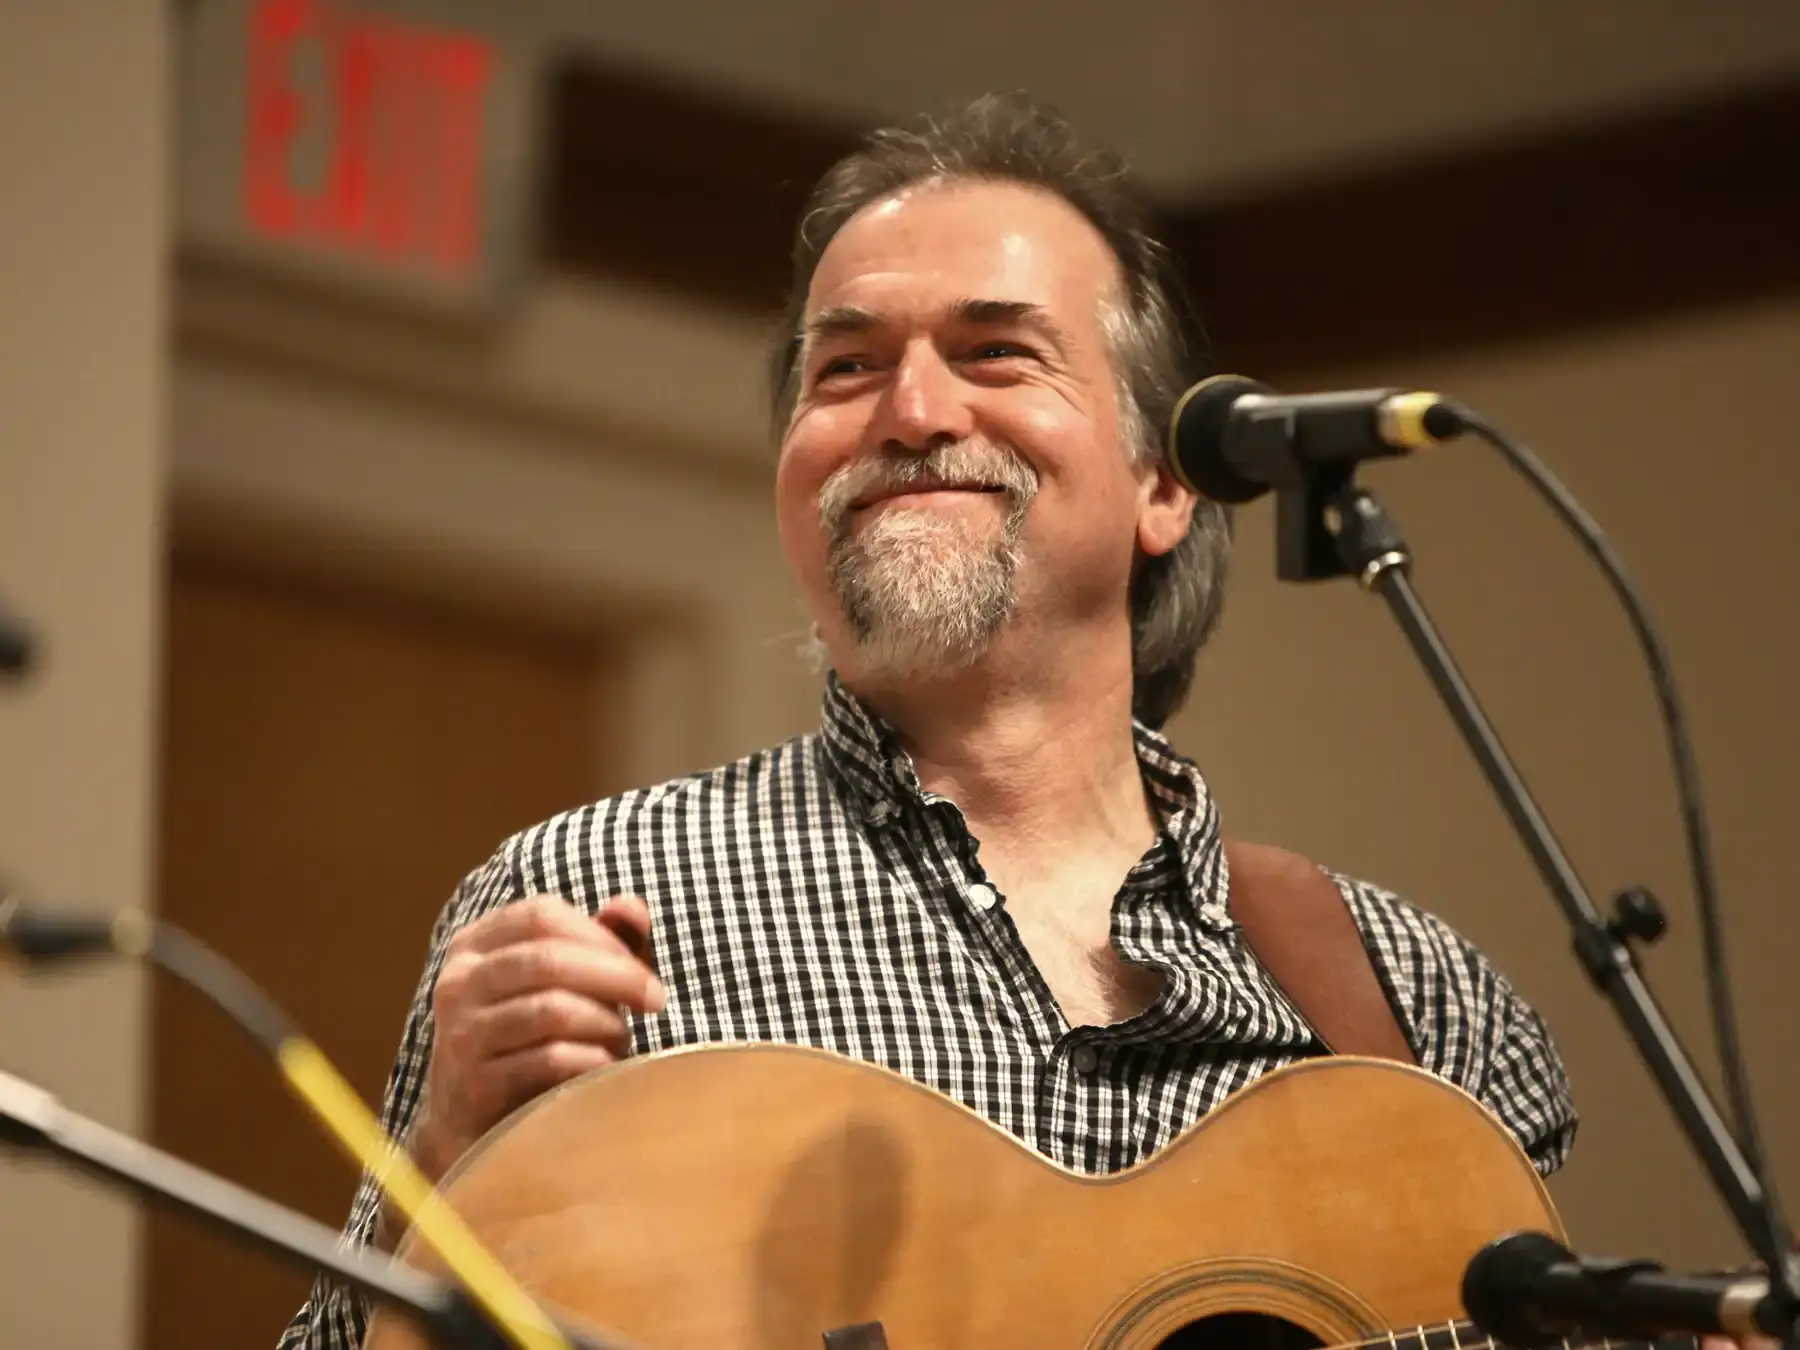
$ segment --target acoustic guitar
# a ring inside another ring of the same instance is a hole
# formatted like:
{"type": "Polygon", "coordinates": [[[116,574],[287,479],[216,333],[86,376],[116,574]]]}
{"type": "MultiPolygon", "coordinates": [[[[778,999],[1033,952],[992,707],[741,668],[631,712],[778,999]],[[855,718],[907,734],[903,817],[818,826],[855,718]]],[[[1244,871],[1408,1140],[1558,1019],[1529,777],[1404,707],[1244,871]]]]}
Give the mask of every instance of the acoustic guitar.
{"type": "MultiPolygon", "coordinates": [[[[1462,1317],[1459,1290],[1465,1264],[1490,1239],[1523,1228],[1564,1236],[1544,1185],[1510,1133],[1469,1095],[1423,1071],[1382,1060],[1335,1057],[1306,1061],[1262,1077],[1140,1166],[1101,1178],[1060,1169],[971,1111],[893,1072],[821,1051],[777,1045],[715,1045],[666,1052],[602,1069],[539,1099],[493,1130],[443,1181],[443,1194],[505,1265],[553,1310],[648,1350],[813,1350],[825,1346],[1122,1350],[1288,1350],[1317,1345],[1393,1350],[1474,1350],[1490,1343],[1462,1317]]],[[[377,1312],[365,1343],[369,1350],[417,1350],[425,1341],[399,1315],[377,1312]]],[[[409,1236],[400,1257],[435,1273],[443,1268],[409,1236]]]]}

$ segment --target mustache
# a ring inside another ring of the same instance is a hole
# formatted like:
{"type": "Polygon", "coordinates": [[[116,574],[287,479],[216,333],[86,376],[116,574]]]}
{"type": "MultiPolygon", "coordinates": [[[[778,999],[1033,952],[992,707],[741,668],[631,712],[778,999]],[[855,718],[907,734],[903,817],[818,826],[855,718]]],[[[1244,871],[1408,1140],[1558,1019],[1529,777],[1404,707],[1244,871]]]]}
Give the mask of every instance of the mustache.
{"type": "Polygon", "coordinates": [[[980,438],[939,445],[926,453],[887,450],[846,464],[828,478],[820,493],[820,516],[824,527],[835,537],[845,531],[852,505],[872,498],[936,488],[996,488],[1006,493],[1017,516],[1032,499],[1038,488],[1038,474],[1026,459],[1010,446],[980,438]]]}

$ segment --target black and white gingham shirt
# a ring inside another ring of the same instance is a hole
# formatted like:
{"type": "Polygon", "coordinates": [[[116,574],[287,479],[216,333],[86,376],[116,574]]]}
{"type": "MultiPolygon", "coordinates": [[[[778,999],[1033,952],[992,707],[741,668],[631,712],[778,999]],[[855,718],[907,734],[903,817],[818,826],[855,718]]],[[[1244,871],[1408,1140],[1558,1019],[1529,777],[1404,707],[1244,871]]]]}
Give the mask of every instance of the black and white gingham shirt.
{"type": "MultiPolygon", "coordinates": [[[[1123,957],[1167,972],[1162,997],[1144,1013],[1114,1026],[1069,1026],[984,876],[962,814],[952,801],[924,790],[891,733],[833,679],[827,687],[821,730],[721,768],[568,812],[513,837],[461,886],[440,917],[384,1101],[384,1125],[400,1137],[416,1115],[432,1045],[431,991],[449,936],[471,920],[530,893],[555,893],[592,912],[618,892],[645,896],[653,915],[654,962],[671,995],[664,1012],[634,1022],[637,1054],[695,1042],[758,1040],[814,1045],[886,1066],[956,1098],[1061,1164],[1092,1174],[1136,1165],[1256,1076],[1324,1049],[1250,955],[1232,923],[1218,812],[1197,770],[1153,731],[1135,731],[1144,780],[1165,821],[1157,841],[1124,879],[1113,905],[1112,941],[1123,957]]],[[[1499,1115],[1546,1174],[1562,1163],[1576,1122],[1563,1069],[1543,1024],[1481,955],[1442,923],[1376,886],[1338,879],[1421,1065],[1469,1091],[1499,1115]]],[[[280,1345],[353,1350],[363,1334],[365,1311],[357,1296],[321,1282],[280,1345]]],[[[350,1242],[368,1241],[378,1205],[366,1178],[345,1231],[350,1242]]]]}

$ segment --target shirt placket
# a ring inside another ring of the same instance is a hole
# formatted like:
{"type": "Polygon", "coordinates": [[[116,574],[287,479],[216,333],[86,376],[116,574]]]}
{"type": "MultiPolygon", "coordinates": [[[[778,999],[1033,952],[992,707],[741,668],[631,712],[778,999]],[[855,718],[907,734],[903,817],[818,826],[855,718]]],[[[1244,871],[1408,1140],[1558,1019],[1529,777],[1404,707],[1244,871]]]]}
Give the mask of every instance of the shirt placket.
{"type": "MultiPolygon", "coordinates": [[[[962,910],[999,976],[999,985],[1031,1045],[1036,1080],[1024,1085],[1032,1108],[1032,1136],[1037,1147],[1054,1161],[1087,1172],[1105,1167],[1104,1148],[1096,1159],[1094,1123],[1110,1114],[1103,1071],[1113,1053],[1102,1028],[1071,1028],[1018,932],[1001,896],[980,864],[978,847],[958,807],[947,799],[924,794],[932,858],[943,889],[962,910]]],[[[911,766],[897,758],[893,770],[903,781],[911,766]]]]}

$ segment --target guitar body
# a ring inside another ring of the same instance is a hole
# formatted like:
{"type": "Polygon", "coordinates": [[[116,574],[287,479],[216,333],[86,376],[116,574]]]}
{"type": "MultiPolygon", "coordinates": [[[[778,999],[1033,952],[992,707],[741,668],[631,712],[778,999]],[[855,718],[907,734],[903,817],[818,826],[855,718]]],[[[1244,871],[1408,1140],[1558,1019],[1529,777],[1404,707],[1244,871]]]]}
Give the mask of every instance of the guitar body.
{"type": "MultiPolygon", "coordinates": [[[[566,1085],[502,1123],[445,1178],[443,1194],[527,1289],[584,1324],[652,1349],[817,1350],[826,1330],[879,1321],[891,1350],[1010,1347],[1122,1350],[1243,1342],[1247,1313],[1281,1321],[1330,1346],[1464,1316],[1458,1293],[1465,1263],[1493,1237],[1526,1227],[1563,1235],[1541,1179],[1505,1128],[1465,1093],[1421,1071],[1384,1061],[1326,1057],[1266,1075],[1139,1167],[1104,1178],[1082,1177],[1053,1165],[971,1111],[888,1071],[813,1049],[721,1044],[629,1060],[566,1085]]],[[[378,1312],[365,1345],[374,1350],[413,1350],[425,1343],[403,1318],[378,1312]]],[[[443,1267],[409,1238],[402,1258],[439,1274],[443,1267]]]]}

